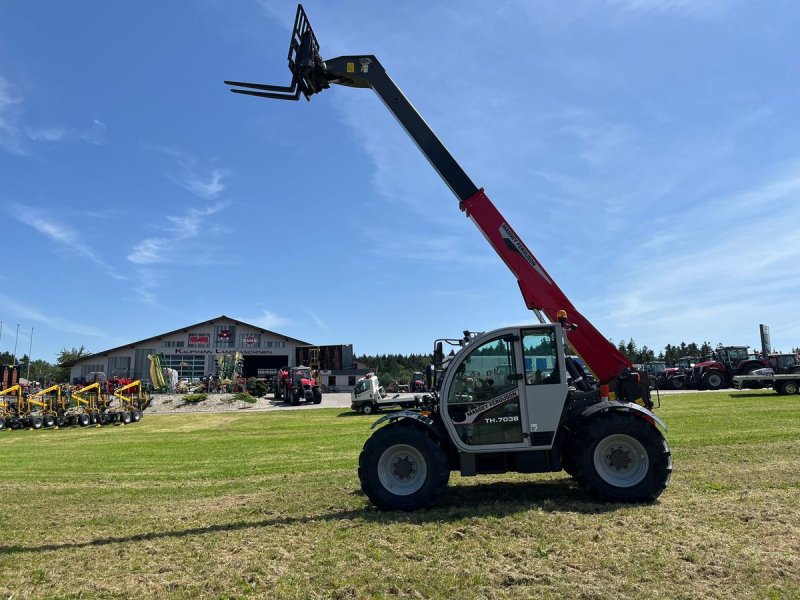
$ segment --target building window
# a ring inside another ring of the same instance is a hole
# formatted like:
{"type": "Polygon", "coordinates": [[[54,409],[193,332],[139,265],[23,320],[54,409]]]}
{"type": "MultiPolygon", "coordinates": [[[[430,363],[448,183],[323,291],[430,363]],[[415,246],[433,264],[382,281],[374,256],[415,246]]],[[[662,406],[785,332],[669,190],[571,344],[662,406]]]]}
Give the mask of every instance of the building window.
{"type": "Polygon", "coordinates": [[[234,348],[236,339],[236,327],[227,325],[215,326],[215,341],[214,346],[217,348],[234,348]]]}
{"type": "Polygon", "coordinates": [[[261,348],[261,334],[244,333],[240,335],[240,347],[249,348],[261,348]]]}
{"type": "Polygon", "coordinates": [[[189,333],[188,338],[188,347],[193,348],[206,348],[210,346],[210,333],[189,333]]]}
{"type": "Polygon", "coordinates": [[[165,355],[161,365],[176,370],[180,379],[197,380],[205,375],[205,355],[165,355]]]}
{"type": "Polygon", "coordinates": [[[356,377],[357,376],[351,375],[349,376],[348,377],[348,386],[355,386],[356,382],[356,377]]]}
{"type": "Polygon", "coordinates": [[[162,342],[162,346],[166,348],[180,348],[184,347],[184,341],[171,340],[167,340],[162,342]]]}
{"type": "Polygon", "coordinates": [[[336,376],[328,376],[328,386],[335,387],[336,385],[336,376]]]}

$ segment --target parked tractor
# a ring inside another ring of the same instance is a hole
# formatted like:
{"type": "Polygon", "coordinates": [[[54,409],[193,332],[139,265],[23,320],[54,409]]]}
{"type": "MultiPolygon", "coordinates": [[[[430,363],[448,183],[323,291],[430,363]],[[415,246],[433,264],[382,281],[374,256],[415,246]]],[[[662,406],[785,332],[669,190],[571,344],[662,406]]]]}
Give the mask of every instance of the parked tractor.
{"type": "Polygon", "coordinates": [[[296,367],[284,367],[279,370],[276,376],[275,395],[275,400],[283,399],[293,405],[299,405],[300,401],[302,400],[316,404],[320,404],[322,400],[322,392],[316,379],[312,378],[310,366],[298,366],[296,367]]]}
{"type": "Polygon", "coordinates": [[[757,370],[767,367],[767,361],[751,357],[748,351],[749,346],[720,346],[714,350],[710,359],[696,364],[693,369],[690,383],[697,389],[716,390],[732,386],[733,376],[742,375],[747,375],[757,370]]]}
{"type": "Polygon", "coordinates": [[[769,366],[775,374],[791,374],[800,373],[800,357],[796,354],[776,354],[768,355],[767,361],[769,366]]]}
{"type": "Polygon", "coordinates": [[[419,393],[427,391],[426,388],[425,378],[422,372],[413,372],[410,382],[410,392],[415,393],[419,393]]]}
{"type": "Polygon", "coordinates": [[[653,361],[642,364],[642,370],[648,374],[648,383],[651,390],[663,387],[664,373],[667,367],[665,361],[653,361]]]}
{"type": "Polygon", "coordinates": [[[666,368],[660,376],[658,383],[659,389],[664,389],[679,390],[689,387],[689,382],[691,378],[692,369],[698,361],[697,357],[682,357],[677,359],[674,366],[666,368]]]}

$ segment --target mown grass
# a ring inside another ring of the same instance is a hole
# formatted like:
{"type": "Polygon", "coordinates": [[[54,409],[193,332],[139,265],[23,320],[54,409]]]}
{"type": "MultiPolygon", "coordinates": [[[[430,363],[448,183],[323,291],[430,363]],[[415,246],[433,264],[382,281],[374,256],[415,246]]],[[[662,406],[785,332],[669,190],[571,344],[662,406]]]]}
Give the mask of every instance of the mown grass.
{"type": "Polygon", "coordinates": [[[357,456],[374,419],[334,409],[257,413],[148,416],[138,424],[123,427],[0,432],[2,523],[0,530],[0,597],[198,597],[379,598],[396,597],[485,598],[800,598],[800,397],[781,397],[768,392],[747,394],[709,393],[665,397],[659,414],[668,424],[675,465],[672,483],[656,505],[595,504],[565,475],[452,477],[449,492],[438,507],[415,513],[382,513],[372,508],[360,491],[356,473],[357,456]]]}

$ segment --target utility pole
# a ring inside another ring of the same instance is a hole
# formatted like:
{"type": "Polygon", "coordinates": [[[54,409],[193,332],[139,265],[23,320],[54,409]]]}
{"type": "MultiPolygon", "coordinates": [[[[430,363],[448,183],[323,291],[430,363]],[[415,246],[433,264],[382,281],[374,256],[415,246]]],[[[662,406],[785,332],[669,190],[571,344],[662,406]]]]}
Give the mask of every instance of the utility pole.
{"type": "Polygon", "coordinates": [[[28,357],[28,361],[26,375],[26,379],[30,382],[30,372],[31,362],[32,344],[33,332],[34,328],[32,326],[31,331],[29,349],[28,357]]]}

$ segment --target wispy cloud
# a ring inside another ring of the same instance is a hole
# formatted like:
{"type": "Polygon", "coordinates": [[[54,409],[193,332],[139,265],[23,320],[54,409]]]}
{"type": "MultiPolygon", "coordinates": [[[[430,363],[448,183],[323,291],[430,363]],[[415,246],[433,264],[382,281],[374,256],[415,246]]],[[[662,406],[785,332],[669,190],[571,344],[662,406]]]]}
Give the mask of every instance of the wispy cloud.
{"type": "Polygon", "coordinates": [[[328,325],[314,312],[306,308],[306,311],[319,328],[328,331],[329,329],[328,325]]]}
{"type": "Polygon", "coordinates": [[[182,188],[199,197],[208,200],[216,199],[226,188],[222,180],[230,174],[228,170],[211,165],[173,146],[155,146],[156,149],[173,159],[177,165],[178,170],[170,170],[165,173],[166,177],[182,188]]]}
{"type": "Polygon", "coordinates": [[[31,155],[33,145],[39,143],[85,142],[97,145],[105,144],[106,125],[95,118],[89,127],[77,128],[66,125],[48,125],[27,123],[24,114],[25,103],[22,93],[5,78],[0,74],[0,147],[11,154],[20,155],[31,155]]]}
{"type": "Polygon", "coordinates": [[[255,325],[264,329],[272,330],[294,324],[294,320],[284,317],[266,309],[262,309],[259,315],[252,317],[236,317],[237,319],[250,324],[255,325]]]}
{"type": "Polygon", "coordinates": [[[89,260],[104,269],[109,276],[115,279],[122,280],[128,279],[116,272],[114,268],[104,260],[79,236],[78,232],[67,224],[56,220],[42,209],[21,204],[12,204],[9,208],[10,214],[19,221],[31,227],[73,254],[89,260]]]}
{"type": "Polygon", "coordinates": [[[56,316],[46,314],[29,304],[24,304],[10,298],[4,294],[0,294],[0,309],[5,315],[9,315],[20,320],[32,321],[44,324],[57,330],[82,335],[100,338],[107,338],[107,335],[100,329],[93,326],[79,323],[56,316]]]}
{"type": "Polygon", "coordinates": [[[717,16],[723,14],[733,6],[735,0],[607,0],[608,4],[621,7],[628,10],[657,13],[664,13],[691,16],[717,16]]]}
{"type": "MultiPolygon", "coordinates": [[[[224,201],[220,201],[214,204],[200,209],[190,208],[181,215],[165,217],[170,225],[164,229],[164,236],[146,238],[136,245],[127,257],[129,261],[135,264],[142,265],[159,263],[164,264],[178,262],[185,262],[184,258],[177,258],[172,251],[176,244],[195,238],[202,232],[204,223],[207,219],[227,207],[231,203],[224,201]]],[[[205,257],[202,262],[208,263],[205,257]]]]}

